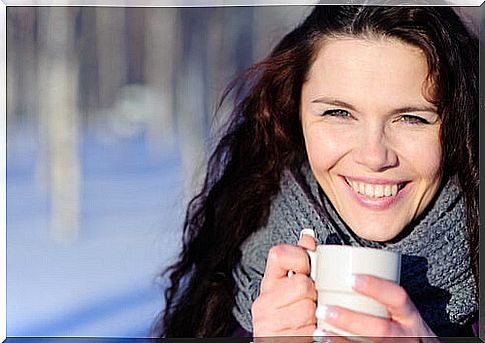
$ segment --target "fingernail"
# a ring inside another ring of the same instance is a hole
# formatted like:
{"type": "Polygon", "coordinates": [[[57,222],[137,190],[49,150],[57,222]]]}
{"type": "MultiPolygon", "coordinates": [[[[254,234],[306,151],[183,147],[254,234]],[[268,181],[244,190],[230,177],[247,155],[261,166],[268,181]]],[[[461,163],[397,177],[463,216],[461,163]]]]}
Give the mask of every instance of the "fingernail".
{"type": "Polygon", "coordinates": [[[317,308],[315,315],[318,319],[330,322],[336,320],[337,316],[337,312],[332,308],[325,305],[318,305],[317,308]]]}
{"type": "Polygon", "coordinates": [[[312,336],[315,337],[324,337],[329,336],[328,332],[326,332],[320,329],[316,328],[313,333],[312,336]]]}
{"type": "Polygon", "coordinates": [[[366,283],[366,279],[365,275],[356,274],[352,274],[351,276],[351,280],[350,280],[352,288],[360,289],[364,288],[366,283]]]}
{"type": "Polygon", "coordinates": [[[315,238],[315,235],[314,230],[308,228],[304,228],[306,229],[301,230],[299,237],[299,239],[301,239],[303,235],[308,235],[312,237],[313,238],[315,238]]]}
{"type": "Polygon", "coordinates": [[[350,283],[352,288],[355,288],[356,286],[357,279],[357,275],[353,274],[350,277],[350,283]]]}
{"type": "Polygon", "coordinates": [[[317,328],[318,329],[315,329],[312,335],[313,337],[324,336],[324,332],[321,330],[317,328]]]}

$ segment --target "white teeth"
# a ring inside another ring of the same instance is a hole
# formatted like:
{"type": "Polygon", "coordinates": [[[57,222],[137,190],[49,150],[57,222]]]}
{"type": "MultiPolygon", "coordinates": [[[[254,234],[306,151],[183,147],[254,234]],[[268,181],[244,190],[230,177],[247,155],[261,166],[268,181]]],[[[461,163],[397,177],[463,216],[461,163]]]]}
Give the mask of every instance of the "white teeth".
{"type": "Polygon", "coordinates": [[[376,185],[370,184],[354,181],[350,181],[349,179],[345,178],[347,182],[355,192],[370,197],[384,197],[395,196],[400,188],[398,184],[376,185]]]}
{"type": "Polygon", "coordinates": [[[351,184],[349,183],[353,189],[357,189],[359,188],[358,184],[354,181],[352,181],[351,184]]]}
{"type": "Polygon", "coordinates": [[[391,186],[387,185],[384,188],[384,196],[390,196],[392,194],[391,190],[391,186]]]}
{"type": "Polygon", "coordinates": [[[374,190],[372,185],[368,184],[366,184],[365,189],[365,195],[369,196],[373,196],[374,194],[374,190]]]}
{"type": "Polygon", "coordinates": [[[392,185],[391,192],[392,196],[396,195],[398,191],[398,186],[396,185],[392,185]]]}
{"type": "Polygon", "coordinates": [[[377,197],[382,197],[384,195],[383,190],[383,186],[381,185],[377,185],[376,187],[375,185],[374,191],[374,195],[377,197]]]}

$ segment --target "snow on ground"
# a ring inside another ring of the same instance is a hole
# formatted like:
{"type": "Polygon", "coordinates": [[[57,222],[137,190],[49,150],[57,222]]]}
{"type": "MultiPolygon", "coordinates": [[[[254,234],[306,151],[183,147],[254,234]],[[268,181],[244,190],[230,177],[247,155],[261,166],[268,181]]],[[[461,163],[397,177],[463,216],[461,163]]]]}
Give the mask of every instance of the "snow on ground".
{"type": "Polygon", "coordinates": [[[167,151],[156,158],[148,153],[143,139],[125,140],[112,145],[99,142],[93,136],[85,135],[81,153],[83,172],[81,221],[79,237],[73,242],[54,241],[49,232],[49,198],[35,180],[35,164],[38,157],[34,141],[25,133],[16,133],[15,137],[9,137],[7,168],[7,336],[90,336],[113,337],[146,337],[150,326],[157,313],[163,306],[162,292],[155,282],[157,274],[171,261],[180,244],[180,229],[184,209],[181,158],[176,150],[167,151]]]}

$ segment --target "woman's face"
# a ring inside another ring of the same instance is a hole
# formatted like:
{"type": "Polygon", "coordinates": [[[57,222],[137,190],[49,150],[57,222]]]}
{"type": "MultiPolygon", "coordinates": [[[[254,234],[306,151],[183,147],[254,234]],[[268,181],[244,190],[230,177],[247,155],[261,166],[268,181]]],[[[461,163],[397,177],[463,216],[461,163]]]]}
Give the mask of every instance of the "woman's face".
{"type": "Polygon", "coordinates": [[[322,46],[303,86],[300,108],[302,127],[311,168],[319,183],[341,217],[357,235],[368,240],[387,241],[397,236],[403,228],[423,212],[436,193],[441,180],[440,165],[442,151],[439,136],[441,122],[436,107],[425,98],[427,69],[426,57],[420,49],[398,41],[357,39],[327,40],[322,46]]]}

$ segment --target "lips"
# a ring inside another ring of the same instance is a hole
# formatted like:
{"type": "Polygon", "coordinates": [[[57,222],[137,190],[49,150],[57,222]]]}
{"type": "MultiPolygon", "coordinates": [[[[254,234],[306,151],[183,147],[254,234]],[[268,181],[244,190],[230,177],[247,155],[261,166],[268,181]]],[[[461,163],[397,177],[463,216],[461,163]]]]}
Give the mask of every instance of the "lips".
{"type": "Polygon", "coordinates": [[[397,195],[400,190],[406,186],[407,182],[380,181],[377,183],[370,183],[352,179],[348,177],[344,177],[345,180],[349,187],[357,194],[372,198],[378,198],[393,197],[397,195]]]}

